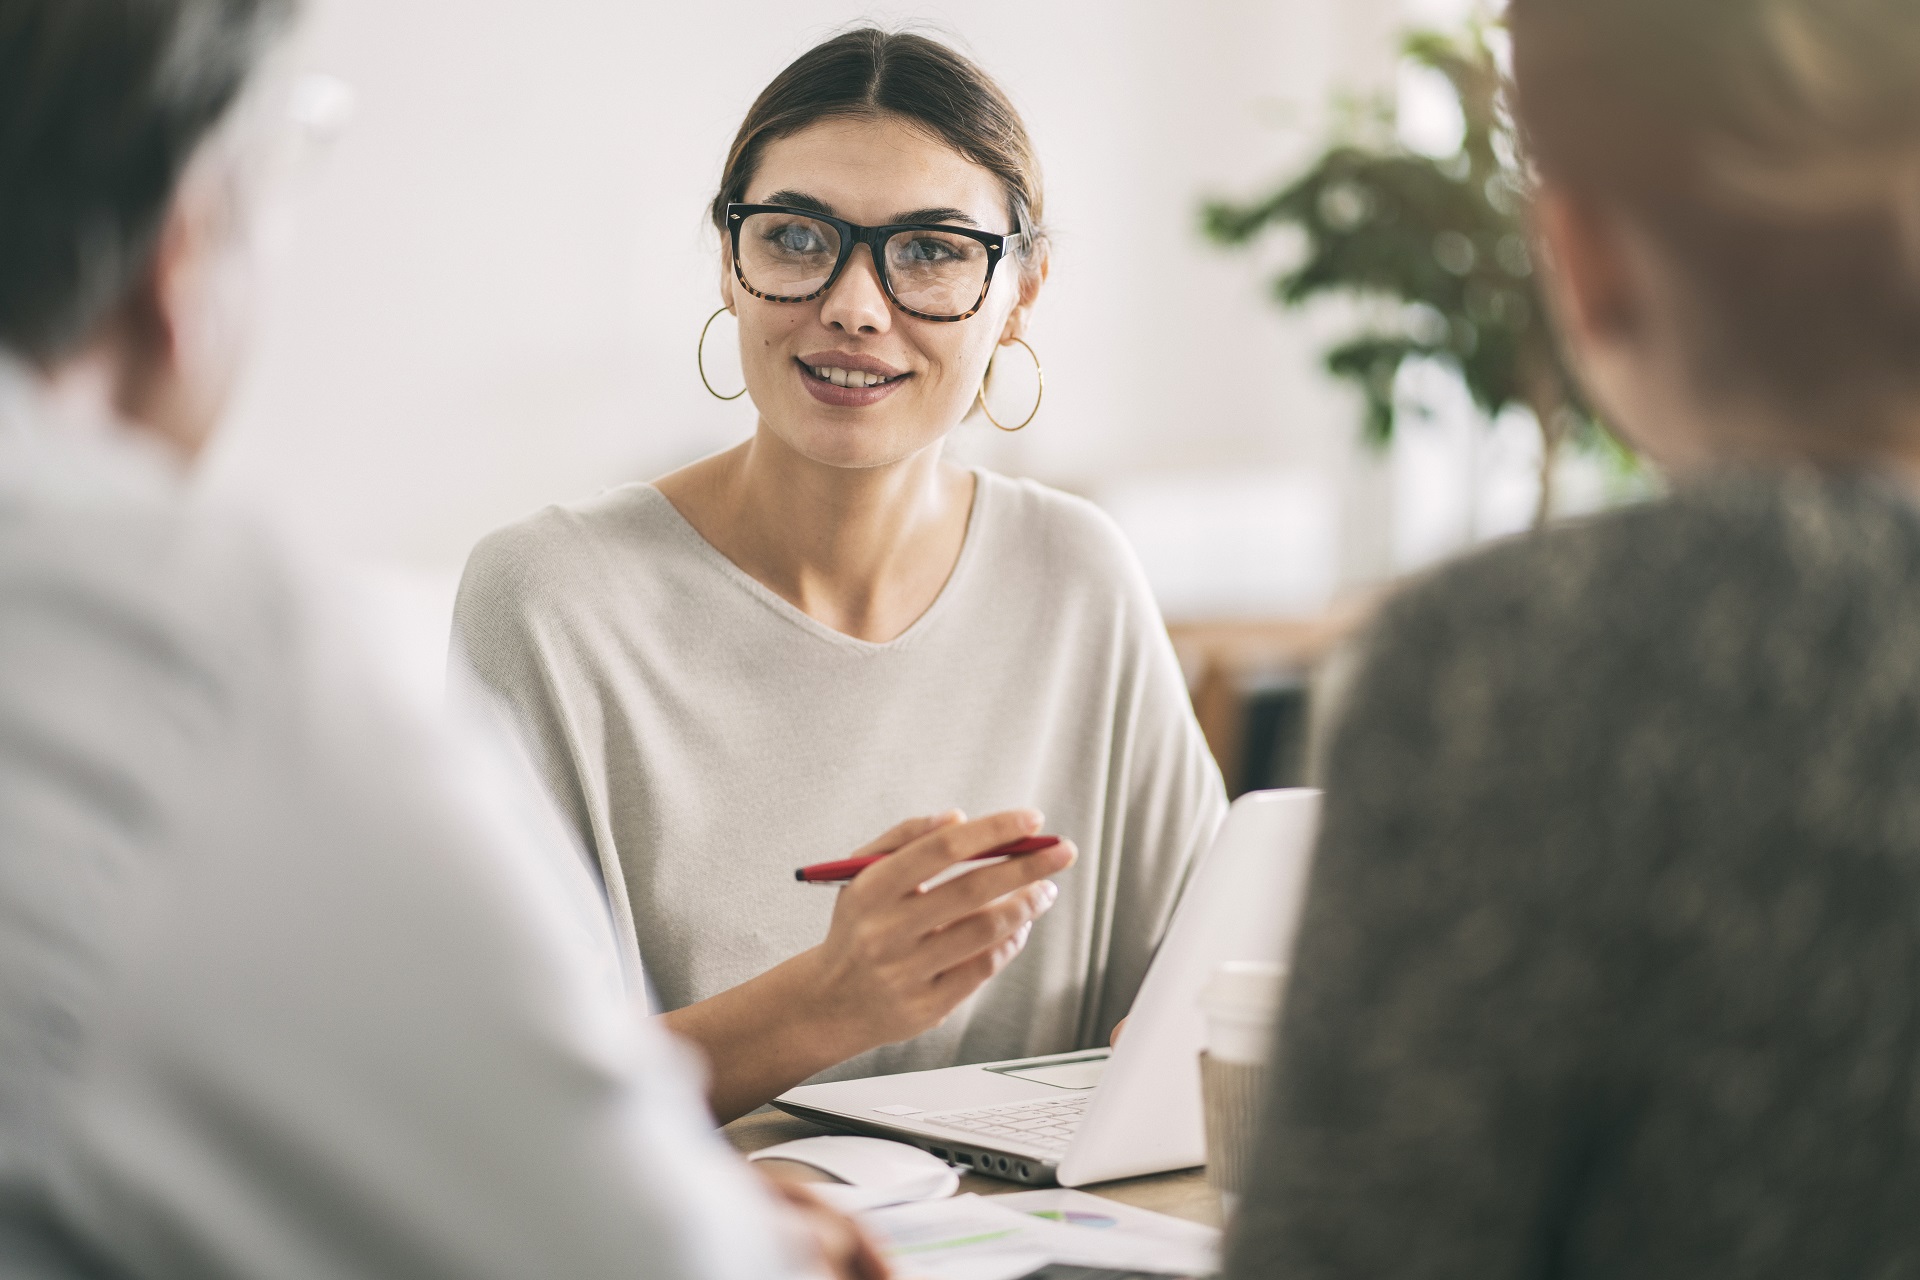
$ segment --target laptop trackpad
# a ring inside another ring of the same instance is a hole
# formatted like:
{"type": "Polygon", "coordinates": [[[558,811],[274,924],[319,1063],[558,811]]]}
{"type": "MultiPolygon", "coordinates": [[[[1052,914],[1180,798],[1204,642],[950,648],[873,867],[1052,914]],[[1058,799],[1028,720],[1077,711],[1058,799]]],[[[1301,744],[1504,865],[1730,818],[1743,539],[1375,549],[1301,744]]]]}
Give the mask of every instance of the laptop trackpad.
{"type": "Polygon", "coordinates": [[[1016,1063],[986,1067],[991,1071],[1018,1079],[1070,1090],[1085,1090],[1095,1088],[1100,1082],[1111,1056],[1108,1052],[1103,1051],[1087,1057],[1028,1064],[1016,1063]]]}

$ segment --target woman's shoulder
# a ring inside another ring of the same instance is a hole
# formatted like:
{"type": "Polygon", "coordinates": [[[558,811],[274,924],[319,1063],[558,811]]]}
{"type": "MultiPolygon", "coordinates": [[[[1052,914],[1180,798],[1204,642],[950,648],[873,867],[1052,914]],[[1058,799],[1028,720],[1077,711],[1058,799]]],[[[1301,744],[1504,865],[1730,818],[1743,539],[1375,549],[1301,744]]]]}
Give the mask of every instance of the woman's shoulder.
{"type": "Polygon", "coordinates": [[[652,558],[645,554],[649,548],[666,549],[677,544],[674,513],[665,498],[651,484],[634,483],[618,486],[586,499],[549,505],[486,534],[471,551],[462,579],[462,593],[522,599],[564,597],[577,582],[603,580],[611,563],[642,569],[652,558]]]}
{"type": "Polygon", "coordinates": [[[1693,482],[1671,495],[1498,544],[1429,575],[1413,594],[1434,600],[1489,593],[1526,593],[1558,607],[1602,608],[1591,589],[1607,583],[1670,599],[1677,609],[1700,604],[1702,588],[1730,581],[1787,594],[1831,578],[1831,574],[1902,577],[1911,570],[1911,559],[1920,549],[1920,506],[1890,482],[1869,477],[1731,471],[1693,482]]]}
{"type": "Polygon", "coordinates": [[[1800,642],[1813,646],[1838,628],[1854,636],[1895,624],[1920,635],[1920,508],[1890,483],[1860,477],[1749,473],[1725,473],[1689,485],[1671,496],[1509,541],[1455,562],[1408,584],[1384,610],[1374,638],[1431,654],[1456,644],[1510,655],[1497,665],[1523,679],[1531,662],[1587,661],[1648,667],[1677,654],[1678,638],[1712,646],[1725,663],[1764,663],[1800,642]]]}
{"type": "Polygon", "coordinates": [[[978,470],[982,496],[992,504],[997,532],[1001,545],[1048,574],[1085,575],[1133,590],[1146,587],[1134,550],[1112,518],[1091,500],[1035,481],[978,470]]]}

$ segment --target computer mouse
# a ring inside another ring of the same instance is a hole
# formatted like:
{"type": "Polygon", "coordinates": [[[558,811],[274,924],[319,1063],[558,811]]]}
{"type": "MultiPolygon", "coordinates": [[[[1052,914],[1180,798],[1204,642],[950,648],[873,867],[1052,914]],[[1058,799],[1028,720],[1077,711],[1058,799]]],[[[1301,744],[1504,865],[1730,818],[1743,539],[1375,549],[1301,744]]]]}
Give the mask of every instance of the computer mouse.
{"type": "Polygon", "coordinates": [[[849,1195],[830,1185],[816,1185],[813,1189],[843,1208],[858,1202],[859,1209],[951,1196],[959,1187],[959,1172],[940,1159],[916,1147],[896,1141],[864,1136],[830,1135],[796,1140],[751,1153],[749,1161],[783,1160],[805,1165],[830,1175],[860,1194],[849,1195]]]}

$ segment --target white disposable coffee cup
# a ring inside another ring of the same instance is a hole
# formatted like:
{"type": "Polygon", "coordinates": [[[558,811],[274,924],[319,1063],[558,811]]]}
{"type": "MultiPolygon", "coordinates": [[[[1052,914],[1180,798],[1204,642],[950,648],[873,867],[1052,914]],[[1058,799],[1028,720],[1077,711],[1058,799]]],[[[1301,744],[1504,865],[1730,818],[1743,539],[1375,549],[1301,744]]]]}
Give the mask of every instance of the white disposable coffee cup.
{"type": "Polygon", "coordinates": [[[1224,1215],[1231,1220],[1249,1179],[1257,1136],[1258,1118],[1268,1090],[1268,1063],[1284,986],[1285,968],[1273,962],[1230,962],[1217,968],[1202,991],[1200,1002],[1205,1015],[1207,1042],[1200,1061],[1209,1182],[1220,1196],[1224,1215]]]}
{"type": "Polygon", "coordinates": [[[1232,961],[1218,966],[1202,991],[1200,1002],[1206,1017],[1206,1051],[1216,1061],[1248,1065],[1263,1065],[1270,1055],[1287,969],[1279,963],[1254,961],[1232,961]]]}

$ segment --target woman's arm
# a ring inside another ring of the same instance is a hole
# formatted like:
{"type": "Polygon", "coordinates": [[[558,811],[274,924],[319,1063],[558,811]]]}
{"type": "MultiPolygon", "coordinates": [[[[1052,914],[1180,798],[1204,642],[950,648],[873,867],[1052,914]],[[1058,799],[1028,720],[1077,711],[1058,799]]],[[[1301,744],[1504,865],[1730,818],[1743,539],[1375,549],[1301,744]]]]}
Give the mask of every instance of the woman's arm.
{"type": "Polygon", "coordinates": [[[1212,842],[1229,805],[1221,774],[1197,722],[1188,690],[1164,623],[1131,556],[1120,562],[1129,591],[1122,620],[1127,633],[1111,748],[1114,783],[1109,789],[1104,829],[1112,857],[1113,923],[1102,976],[1087,1011],[1093,1021],[1082,1029],[1082,1043],[1100,1043],[1125,1018],[1174,911],[1193,864],[1212,842]]]}
{"type": "Polygon", "coordinates": [[[956,813],[904,822],[856,854],[892,853],[841,890],[826,941],[737,987],[662,1017],[669,1029],[703,1049],[711,1066],[711,1106],[721,1123],[745,1114],[820,1071],[871,1049],[910,1038],[940,1024],[953,1009],[1005,966],[1023,948],[1032,923],[1051,906],[1058,893],[1048,878],[1069,867],[1077,854],[1068,843],[969,872],[928,891],[920,886],[956,863],[1041,829],[1041,814],[1017,810],[969,822],[956,813]]]}

